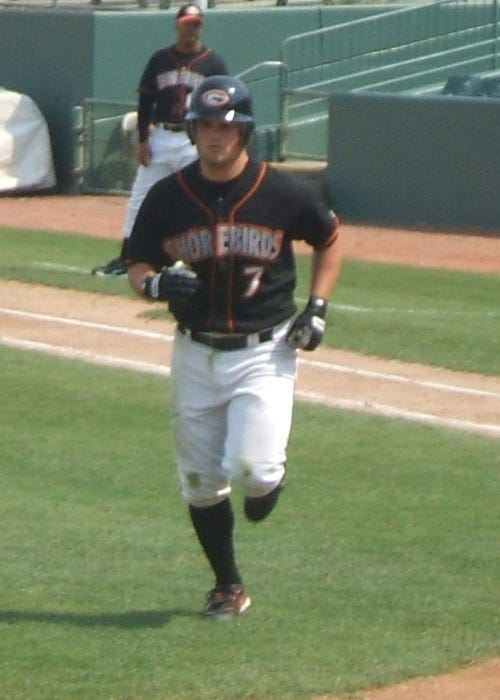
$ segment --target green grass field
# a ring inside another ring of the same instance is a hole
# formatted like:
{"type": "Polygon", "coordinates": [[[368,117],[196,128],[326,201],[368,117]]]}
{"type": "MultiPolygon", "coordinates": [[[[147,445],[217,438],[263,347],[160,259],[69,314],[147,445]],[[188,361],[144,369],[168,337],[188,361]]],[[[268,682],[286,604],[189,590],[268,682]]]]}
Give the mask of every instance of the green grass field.
{"type": "Polygon", "coordinates": [[[238,554],[255,606],[235,624],[208,623],[197,615],[212,578],[192,534],[183,503],[179,498],[168,431],[164,380],[4,349],[0,350],[3,400],[0,411],[2,440],[2,575],[0,579],[0,656],[2,660],[2,699],[80,698],[303,698],[327,692],[343,693],[423,674],[436,673],[498,654],[498,448],[495,440],[298,404],[289,454],[289,481],[278,510],[265,523],[253,527],[241,518],[239,494],[235,498],[238,554]]]}
{"type": "MultiPolygon", "coordinates": [[[[339,348],[392,358],[493,375],[500,375],[500,310],[498,302],[500,295],[500,275],[485,275],[346,261],[329,312],[325,343],[339,348]]],[[[126,279],[109,279],[93,277],[88,273],[96,263],[110,258],[116,254],[116,242],[58,233],[11,230],[0,228],[0,277],[50,285],[134,297],[126,279]]],[[[308,295],[308,258],[298,258],[299,281],[297,296],[300,304],[304,303],[308,295]]]]}
{"type": "MultiPolygon", "coordinates": [[[[242,619],[228,624],[204,621],[198,613],[212,578],[194,537],[178,491],[168,427],[168,380],[0,347],[0,403],[2,545],[0,588],[0,671],[2,700],[173,700],[302,699],[328,693],[347,694],[421,675],[436,674],[490,658],[499,654],[498,479],[500,463],[498,439],[297,403],[289,452],[288,483],[278,508],[266,522],[255,526],[241,518],[241,496],[234,494],[238,556],[254,605],[242,619]]],[[[363,309],[376,309],[379,319],[398,308],[402,318],[393,342],[401,356],[431,354],[435,364],[481,366],[486,373],[498,374],[498,353],[488,335],[494,334],[498,351],[498,276],[452,274],[348,263],[330,313],[332,341],[355,349],[388,347],[389,324],[380,324],[363,309]],[[481,332],[486,347],[467,359],[475,332],[481,332]],[[433,347],[449,328],[457,340],[433,347]],[[426,311],[417,327],[410,307],[426,311]],[[484,313],[489,320],[486,331],[478,320],[484,313]],[[465,313],[459,323],[451,312],[465,313]],[[451,317],[443,329],[443,312],[451,317]]],[[[1,231],[0,276],[129,295],[126,281],[93,279],[87,270],[114,250],[106,242],[55,235],[1,231]],[[36,261],[82,269],[82,273],[32,264],[36,261]]]]}

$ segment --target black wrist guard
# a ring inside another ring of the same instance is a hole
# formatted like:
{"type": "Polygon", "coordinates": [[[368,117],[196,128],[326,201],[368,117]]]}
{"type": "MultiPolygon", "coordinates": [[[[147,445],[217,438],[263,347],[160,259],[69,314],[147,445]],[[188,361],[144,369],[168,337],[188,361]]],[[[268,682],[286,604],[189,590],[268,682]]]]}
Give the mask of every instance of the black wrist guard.
{"type": "Polygon", "coordinates": [[[319,297],[311,296],[306,307],[302,313],[296,318],[288,332],[286,340],[289,346],[294,349],[302,349],[308,351],[314,350],[320,343],[324,335],[325,323],[324,319],[327,312],[327,302],[319,297]]]}
{"type": "Polygon", "coordinates": [[[324,299],[315,296],[311,296],[306,307],[305,311],[311,310],[313,314],[323,319],[326,317],[328,307],[328,303],[324,299]]]}
{"type": "Polygon", "coordinates": [[[142,287],[142,291],[145,296],[154,300],[167,301],[187,300],[193,297],[197,292],[200,286],[200,282],[194,272],[187,266],[182,263],[177,263],[170,267],[163,268],[161,272],[153,276],[148,276],[144,281],[142,287]]]}

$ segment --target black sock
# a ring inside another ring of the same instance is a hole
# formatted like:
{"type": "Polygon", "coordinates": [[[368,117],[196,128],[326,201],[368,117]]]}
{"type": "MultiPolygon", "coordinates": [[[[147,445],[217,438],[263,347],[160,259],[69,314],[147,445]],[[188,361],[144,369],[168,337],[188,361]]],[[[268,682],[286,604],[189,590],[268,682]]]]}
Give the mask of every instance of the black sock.
{"type": "Polygon", "coordinates": [[[233,541],[234,515],[229,499],[226,499],[214,506],[202,508],[189,505],[189,511],[191,520],[200,543],[209,562],[214,572],[217,586],[226,586],[243,582],[236,564],[233,541]]]}
{"type": "Polygon", "coordinates": [[[248,520],[255,522],[265,519],[271,512],[274,508],[278,500],[280,493],[284,487],[284,476],[280,483],[269,493],[260,497],[246,497],[244,500],[244,512],[248,520]]]}
{"type": "Polygon", "coordinates": [[[129,240],[128,238],[124,238],[122,242],[122,244],[120,252],[120,258],[124,263],[128,256],[128,244],[129,240]]]}

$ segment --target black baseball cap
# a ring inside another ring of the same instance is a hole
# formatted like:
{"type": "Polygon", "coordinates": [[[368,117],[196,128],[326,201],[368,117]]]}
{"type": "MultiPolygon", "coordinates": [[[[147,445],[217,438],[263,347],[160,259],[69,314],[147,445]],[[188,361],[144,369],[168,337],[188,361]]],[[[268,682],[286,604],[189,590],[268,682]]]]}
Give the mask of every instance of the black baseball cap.
{"type": "Polygon", "coordinates": [[[198,22],[203,22],[203,13],[200,7],[195,4],[191,3],[189,4],[185,4],[180,7],[177,13],[177,21],[184,23],[195,21],[198,22]]]}

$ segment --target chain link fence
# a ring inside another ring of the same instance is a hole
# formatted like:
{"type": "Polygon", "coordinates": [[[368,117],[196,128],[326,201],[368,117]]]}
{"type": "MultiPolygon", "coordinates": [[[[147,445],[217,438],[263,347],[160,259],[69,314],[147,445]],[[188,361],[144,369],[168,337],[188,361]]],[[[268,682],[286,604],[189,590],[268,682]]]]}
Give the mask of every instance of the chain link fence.
{"type": "Polygon", "coordinates": [[[76,145],[75,162],[75,176],[77,189],[82,192],[92,193],[105,192],[119,194],[124,194],[130,191],[137,166],[135,151],[137,139],[136,132],[136,104],[127,102],[115,102],[86,99],[82,106],[74,108],[76,145]]]}

